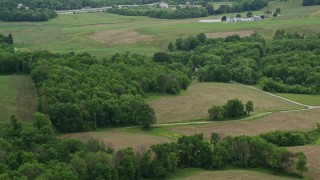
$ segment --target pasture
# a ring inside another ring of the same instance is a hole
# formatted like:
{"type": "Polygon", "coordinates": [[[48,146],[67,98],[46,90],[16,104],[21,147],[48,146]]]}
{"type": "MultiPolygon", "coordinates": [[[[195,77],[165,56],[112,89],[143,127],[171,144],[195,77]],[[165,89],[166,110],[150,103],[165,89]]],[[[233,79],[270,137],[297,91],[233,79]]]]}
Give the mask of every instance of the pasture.
{"type": "Polygon", "coordinates": [[[282,93],[274,93],[277,95],[294,101],[304,104],[312,106],[320,106],[320,95],[314,95],[298,94],[282,93]]]}
{"type": "Polygon", "coordinates": [[[137,151],[141,151],[145,150],[152,145],[155,144],[163,143],[173,141],[169,139],[164,137],[159,137],[159,136],[142,133],[138,130],[115,129],[103,129],[103,130],[92,132],[71,133],[65,134],[60,135],[59,138],[64,139],[68,138],[69,139],[77,139],[82,141],[85,142],[90,139],[93,138],[104,143],[107,147],[111,147],[115,150],[123,149],[124,148],[128,147],[132,147],[137,151]]]}
{"type": "MultiPolygon", "coordinates": [[[[176,20],[156,19],[147,17],[125,16],[103,13],[91,13],[60,15],[56,18],[46,22],[0,22],[0,33],[12,33],[18,49],[23,51],[46,50],[53,52],[67,53],[71,52],[80,53],[86,52],[101,56],[108,56],[116,53],[131,52],[151,55],[155,52],[160,51],[166,51],[169,41],[173,41],[180,36],[185,36],[197,34],[202,32],[206,33],[211,37],[221,37],[226,32],[233,34],[237,34],[243,32],[253,32],[261,34],[268,40],[271,40],[274,33],[277,29],[285,29],[291,31],[305,32],[308,35],[314,35],[320,28],[320,19],[319,6],[302,7],[302,1],[292,0],[286,2],[270,2],[270,6],[254,13],[259,15],[266,10],[273,10],[278,7],[282,8],[282,13],[280,17],[274,18],[268,18],[262,21],[258,22],[226,23],[199,23],[199,19],[219,19],[224,15],[231,17],[237,15],[234,13],[207,17],[203,18],[176,20]]],[[[245,11],[242,16],[246,15],[245,11]]]]}
{"type": "Polygon", "coordinates": [[[316,179],[320,179],[320,155],[319,157],[320,147],[318,146],[301,146],[297,147],[291,147],[287,148],[291,151],[296,152],[302,152],[306,155],[308,163],[307,162],[308,172],[305,173],[306,176],[311,177],[316,180],[316,179]]]}
{"type": "Polygon", "coordinates": [[[36,94],[34,84],[29,76],[23,75],[8,75],[4,76],[0,76],[0,96],[1,94],[0,102],[0,122],[8,121],[13,114],[20,120],[25,120],[29,121],[32,119],[32,115],[36,112],[36,94]]]}
{"type": "Polygon", "coordinates": [[[276,180],[290,180],[297,179],[299,178],[295,178],[283,176],[279,176],[264,172],[249,170],[224,170],[220,171],[211,171],[195,172],[195,174],[190,176],[180,178],[178,179],[185,180],[192,180],[203,179],[203,180],[210,179],[214,179],[212,178],[219,180],[271,180],[269,179],[276,180]]]}
{"type": "Polygon", "coordinates": [[[257,114],[265,112],[273,111],[297,109],[301,109],[302,107],[279,99],[249,88],[237,84],[229,83],[207,83],[193,82],[189,88],[182,95],[174,96],[166,96],[159,98],[154,98],[148,102],[154,108],[156,115],[158,123],[166,123],[188,121],[195,120],[204,119],[208,117],[208,109],[214,105],[223,105],[229,100],[237,98],[244,102],[245,104],[248,100],[252,100],[254,105],[254,110],[252,114],[257,114]]]}
{"type": "Polygon", "coordinates": [[[200,133],[204,133],[205,137],[209,138],[212,132],[218,133],[223,137],[228,136],[251,135],[257,135],[268,132],[272,131],[281,130],[297,130],[302,131],[311,129],[315,128],[317,123],[319,123],[320,109],[314,109],[312,110],[307,110],[292,112],[278,112],[268,116],[255,120],[245,120],[227,121],[215,122],[214,124],[206,125],[196,125],[180,126],[169,128],[169,130],[185,135],[190,135],[200,133]]]}

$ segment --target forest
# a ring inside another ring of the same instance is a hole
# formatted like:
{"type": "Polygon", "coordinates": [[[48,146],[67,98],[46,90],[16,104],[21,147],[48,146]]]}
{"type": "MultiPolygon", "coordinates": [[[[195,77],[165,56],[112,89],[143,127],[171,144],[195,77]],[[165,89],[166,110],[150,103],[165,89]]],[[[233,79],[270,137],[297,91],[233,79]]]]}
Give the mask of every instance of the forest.
{"type": "Polygon", "coordinates": [[[320,94],[320,77],[318,57],[320,53],[319,49],[320,42],[320,38],[306,38],[303,34],[286,32],[280,30],[275,33],[274,39],[271,43],[267,43],[260,35],[254,34],[249,37],[240,37],[236,35],[224,38],[210,39],[200,35],[176,39],[174,47],[175,51],[169,54],[171,58],[194,70],[197,69],[197,75],[200,82],[225,82],[234,81],[247,84],[259,84],[264,90],[274,92],[284,92],[302,94],[320,94]],[[180,53],[181,50],[185,52],[180,53]]]}
{"type": "Polygon", "coordinates": [[[206,17],[208,16],[208,11],[204,8],[183,8],[172,11],[166,10],[155,10],[151,9],[146,11],[142,11],[137,9],[121,9],[113,8],[107,10],[108,13],[112,13],[117,14],[129,16],[147,16],[155,18],[164,19],[185,19],[189,18],[206,17]]]}
{"type": "Polygon", "coordinates": [[[34,114],[32,123],[28,124],[22,124],[13,116],[8,123],[2,123],[0,127],[0,150],[1,154],[0,163],[0,179],[113,179],[160,179],[168,176],[179,168],[187,168],[222,169],[228,166],[243,168],[259,168],[268,169],[273,172],[277,173],[301,176],[307,169],[306,165],[307,161],[306,156],[301,152],[294,153],[270,143],[259,137],[254,137],[244,136],[220,138],[218,134],[212,133],[210,141],[204,140],[203,134],[198,134],[191,136],[182,136],[175,142],[154,145],[144,151],[135,152],[132,148],[126,148],[121,150],[115,151],[110,147],[105,147],[105,145],[97,140],[91,139],[84,143],[78,140],[67,139],[61,140],[57,138],[51,122],[47,116],[41,113],[34,114]]]}

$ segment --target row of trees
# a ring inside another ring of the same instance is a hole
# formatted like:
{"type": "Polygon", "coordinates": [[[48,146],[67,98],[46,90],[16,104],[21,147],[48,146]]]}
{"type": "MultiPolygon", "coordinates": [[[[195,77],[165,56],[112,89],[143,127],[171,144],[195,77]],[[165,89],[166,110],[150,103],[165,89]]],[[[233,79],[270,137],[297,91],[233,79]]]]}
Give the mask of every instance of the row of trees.
{"type": "Polygon", "coordinates": [[[107,12],[117,14],[129,16],[147,16],[155,18],[164,19],[180,19],[193,18],[204,17],[208,16],[208,12],[203,8],[186,8],[178,9],[173,11],[167,10],[151,10],[143,11],[136,9],[123,9],[111,8],[113,9],[108,9],[107,12]]]}
{"type": "Polygon", "coordinates": [[[251,101],[246,101],[248,102],[244,105],[241,100],[237,99],[232,99],[234,100],[229,100],[225,105],[221,106],[214,105],[208,110],[209,116],[209,120],[222,120],[225,118],[236,118],[241,117],[247,115],[249,116],[251,114],[249,113],[253,111],[253,102],[251,101]]]}
{"type": "Polygon", "coordinates": [[[107,148],[101,143],[93,139],[89,140],[85,143],[75,140],[68,139],[64,140],[56,138],[55,134],[49,119],[46,115],[40,113],[36,113],[33,119],[33,123],[29,125],[23,125],[13,117],[9,124],[1,124],[0,128],[0,149],[2,155],[0,159],[0,177],[3,179],[114,179],[161,179],[176,171],[179,168],[188,168],[190,167],[212,169],[219,169],[229,166],[244,168],[265,168],[280,173],[297,173],[301,174],[306,171],[306,156],[302,153],[293,153],[284,148],[280,148],[258,137],[249,137],[247,136],[220,138],[218,134],[213,133],[209,143],[201,134],[181,137],[175,142],[154,145],[150,148],[144,151],[134,151],[131,147],[114,152],[111,147],[107,148]]]}
{"type": "Polygon", "coordinates": [[[309,6],[316,5],[320,5],[320,0],[303,0],[303,6],[309,6]]]}
{"type": "Polygon", "coordinates": [[[260,10],[261,9],[267,6],[268,6],[268,4],[269,0],[239,0],[241,1],[236,1],[231,5],[221,5],[218,9],[214,10],[210,10],[214,8],[209,6],[211,5],[207,5],[207,9],[214,14],[220,14],[237,12],[252,11],[260,10]]]}
{"type": "Polygon", "coordinates": [[[305,132],[293,131],[277,131],[265,133],[260,135],[260,137],[264,139],[268,142],[272,143],[278,146],[286,147],[291,146],[302,146],[304,145],[313,143],[319,139],[320,135],[320,125],[318,122],[317,127],[317,128],[313,130],[305,132]]]}
{"type": "Polygon", "coordinates": [[[9,9],[4,7],[0,7],[0,20],[5,21],[46,21],[50,19],[54,18],[58,15],[52,10],[46,9],[27,9],[29,10],[23,9],[9,9]]]}

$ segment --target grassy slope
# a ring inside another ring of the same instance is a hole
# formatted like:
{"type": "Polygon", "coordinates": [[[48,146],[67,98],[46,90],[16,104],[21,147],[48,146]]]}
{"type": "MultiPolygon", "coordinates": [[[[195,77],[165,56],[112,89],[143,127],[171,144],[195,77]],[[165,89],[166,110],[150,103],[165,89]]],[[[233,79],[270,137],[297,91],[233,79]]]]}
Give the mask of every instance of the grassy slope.
{"type": "Polygon", "coordinates": [[[273,175],[266,172],[255,171],[251,170],[232,170],[212,171],[206,171],[197,169],[193,169],[189,170],[187,168],[184,172],[184,170],[180,170],[181,172],[178,171],[176,176],[173,176],[172,180],[173,179],[189,180],[206,179],[211,179],[228,180],[232,179],[233,180],[271,180],[269,179],[276,180],[288,180],[299,179],[290,177],[273,175]]]}
{"type": "Polygon", "coordinates": [[[92,138],[96,139],[102,142],[107,146],[109,146],[117,150],[127,147],[132,147],[137,151],[145,150],[146,149],[150,146],[154,144],[156,144],[168,142],[172,141],[172,140],[165,137],[160,137],[159,135],[155,135],[151,133],[145,133],[144,131],[137,129],[101,129],[101,130],[94,132],[71,133],[65,134],[60,135],[59,138],[63,139],[68,138],[74,139],[78,139],[82,141],[86,141],[92,138]]]}
{"type": "Polygon", "coordinates": [[[260,119],[252,120],[223,121],[208,125],[192,125],[168,128],[176,133],[187,135],[190,135],[199,133],[203,133],[206,137],[210,137],[211,133],[214,132],[218,133],[222,136],[228,136],[251,135],[258,135],[262,133],[279,130],[300,130],[300,131],[312,129],[316,127],[316,123],[319,123],[319,119],[320,109],[316,109],[312,110],[308,110],[295,112],[287,112],[285,113],[281,112],[275,113],[269,116],[264,117],[260,119]]]}
{"type": "Polygon", "coordinates": [[[18,119],[23,120],[31,120],[33,114],[36,110],[36,105],[35,88],[33,82],[29,76],[0,76],[0,96],[1,94],[0,103],[0,121],[5,121],[9,120],[12,115],[15,115],[18,119]]]}
{"type": "MultiPolygon", "coordinates": [[[[265,37],[270,40],[276,30],[280,28],[297,31],[304,31],[308,34],[317,32],[320,28],[320,19],[319,6],[301,7],[301,0],[289,0],[289,2],[271,2],[269,7],[254,13],[259,14],[265,10],[280,7],[282,11],[281,17],[274,18],[270,18],[260,22],[226,23],[199,23],[197,19],[173,20],[163,20],[145,17],[136,17],[124,16],[102,13],[72,14],[68,15],[60,15],[56,18],[47,22],[35,23],[30,22],[16,23],[0,22],[1,29],[0,33],[13,33],[17,47],[22,50],[33,50],[46,49],[55,52],[87,52],[102,56],[109,55],[119,52],[123,52],[130,51],[150,55],[159,50],[166,50],[168,42],[173,40],[180,36],[185,36],[202,32],[208,33],[230,31],[245,31],[252,30],[255,32],[260,33],[265,37]],[[98,39],[105,42],[101,44],[91,38],[96,33],[101,33],[104,35],[98,39]],[[139,36],[147,36],[149,40],[141,42],[139,36]],[[114,30],[120,30],[119,34],[115,34],[114,30]]],[[[213,16],[200,19],[219,18],[223,15],[213,16]]],[[[228,14],[228,16],[235,16],[235,14],[228,14]]],[[[246,12],[241,14],[246,15],[246,12]]]]}
{"type": "Polygon", "coordinates": [[[281,93],[275,93],[275,94],[286,98],[294,101],[308,105],[315,106],[320,106],[320,95],[311,95],[297,94],[281,93]]]}
{"type": "Polygon", "coordinates": [[[257,91],[236,84],[228,83],[203,83],[193,82],[186,92],[179,96],[166,96],[159,98],[154,99],[149,102],[155,110],[158,123],[176,122],[208,118],[208,114],[207,110],[213,105],[221,105],[225,104],[228,100],[237,98],[241,100],[245,103],[249,100],[252,100],[254,104],[254,112],[251,114],[256,114],[264,112],[273,111],[285,110],[290,109],[299,109],[303,107],[278,99],[257,91]]]}
{"type": "Polygon", "coordinates": [[[291,151],[298,152],[302,152],[306,155],[308,163],[307,162],[308,172],[305,173],[306,176],[311,177],[316,180],[319,179],[320,179],[320,155],[319,157],[320,147],[318,146],[302,146],[298,147],[291,147],[287,148],[291,151]]]}

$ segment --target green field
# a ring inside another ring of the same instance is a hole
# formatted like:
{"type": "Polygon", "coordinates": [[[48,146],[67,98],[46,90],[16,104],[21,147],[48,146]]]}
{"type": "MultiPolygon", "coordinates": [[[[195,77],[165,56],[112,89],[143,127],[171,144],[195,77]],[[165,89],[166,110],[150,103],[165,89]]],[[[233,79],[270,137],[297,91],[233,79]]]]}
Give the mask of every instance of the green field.
{"type": "Polygon", "coordinates": [[[0,76],[0,96],[1,94],[0,103],[0,122],[9,120],[12,115],[15,115],[18,119],[23,120],[31,120],[33,114],[36,110],[36,101],[35,88],[33,82],[29,76],[21,75],[14,75],[12,76],[0,76]]]}
{"type": "MultiPolygon", "coordinates": [[[[199,19],[214,19],[221,18],[222,15],[196,19],[174,20],[163,20],[146,17],[123,16],[104,13],[90,13],[61,15],[47,22],[0,22],[0,33],[12,33],[18,49],[26,51],[37,50],[48,50],[54,52],[88,52],[96,55],[105,56],[111,55],[118,52],[124,52],[129,51],[142,54],[151,55],[157,51],[166,50],[168,42],[173,40],[181,36],[191,35],[203,32],[207,33],[224,32],[251,31],[262,34],[266,39],[271,40],[274,32],[280,28],[294,31],[305,32],[308,36],[317,33],[320,28],[320,17],[319,6],[302,7],[302,1],[290,0],[287,2],[270,2],[270,6],[260,11],[254,13],[259,15],[264,11],[268,9],[274,10],[277,6],[283,10],[281,16],[276,18],[271,18],[258,22],[228,23],[198,23],[199,19]]],[[[226,16],[235,16],[235,14],[229,14],[226,16]]],[[[243,17],[246,12],[242,13],[243,17]]]]}
{"type": "Polygon", "coordinates": [[[275,94],[288,99],[304,104],[312,106],[320,106],[320,95],[313,95],[297,94],[281,93],[275,93],[275,94]]]}
{"type": "Polygon", "coordinates": [[[214,105],[223,105],[229,100],[237,98],[241,100],[245,103],[249,100],[252,100],[254,104],[254,112],[251,114],[257,114],[265,112],[284,110],[296,109],[300,109],[304,107],[302,107],[279,99],[249,88],[237,84],[229,83],[205,83],[193,82],[189,88],[182,95],[176,96],[167,96],[156,98],[148,102],[154,108],[156,115],[158,123],[163,123],[187,121],[193,120],[204,119],[208,117],[208,109],[214,105]]]}

